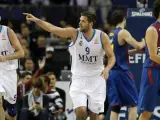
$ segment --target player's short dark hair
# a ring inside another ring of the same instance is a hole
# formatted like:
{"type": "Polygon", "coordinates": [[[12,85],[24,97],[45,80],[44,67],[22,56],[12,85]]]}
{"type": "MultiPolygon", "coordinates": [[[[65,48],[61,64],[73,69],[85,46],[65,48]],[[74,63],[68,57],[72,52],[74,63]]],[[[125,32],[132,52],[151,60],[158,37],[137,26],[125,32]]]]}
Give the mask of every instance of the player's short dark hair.
{"type": "Polygon", "coordinates": [[[160,0],[155,0],[154,4],[153,5],[153,13],[156,18],[158,18],[160,14],[160,0]]]}
{"type": "Polygon", "coordinates": [[[110,20],[111,23],[110,24],[114,26],[118,25],[120,23],[124,20],[125,16],[125,15],[124,11],[120,10],[116,10],[112,12],[114,13],[111,14],[111,20],[110,18],[111,22],[110,20]]]}
{"type": "Polygon", "coordinates": [[[87,18],[89,22],[93,22],[95,25],[96,21],[96,14],[92,12],[87,11],[83,12],[82,11],[81,16],[83,16],[87,17],[87,18]]]}

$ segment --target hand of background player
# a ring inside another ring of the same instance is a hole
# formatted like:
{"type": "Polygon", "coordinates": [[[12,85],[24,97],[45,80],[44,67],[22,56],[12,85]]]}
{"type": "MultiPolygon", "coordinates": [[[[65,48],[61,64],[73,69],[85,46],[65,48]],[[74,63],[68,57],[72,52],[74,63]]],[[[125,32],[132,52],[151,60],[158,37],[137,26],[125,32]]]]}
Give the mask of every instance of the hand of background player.
{"type": "Polygon", "coordinates": [[[109,76],[109,70],[110,69],[106,68],[102,71],[101,76],[106,80],[107,80],[109,76]]]}
{"type": "Polygon", "coordinates": [[[31,14],[29,13],[24,13],[22,14],[26,15],[26,19],[27,21],[31,21],[35,22],[39,19],[37,18],[31,14]]]}
{"type": "Polygon", "coordinates": [[[0,56],[0,62],[4,62],[8,60],[7,59],[6,56],[0,56]]]}

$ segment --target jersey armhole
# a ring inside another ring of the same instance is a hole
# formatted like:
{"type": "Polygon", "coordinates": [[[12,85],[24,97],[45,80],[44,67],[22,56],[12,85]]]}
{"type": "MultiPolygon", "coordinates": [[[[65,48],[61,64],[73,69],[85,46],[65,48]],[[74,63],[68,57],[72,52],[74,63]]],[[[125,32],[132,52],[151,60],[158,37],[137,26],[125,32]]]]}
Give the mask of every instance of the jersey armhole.
{"type": "Polygon", "coordinates": [[[9,28],[7,27],[6,26],[7,30],[7,36],[9,41],[12,47],[11,39],[10,41],[9,32],[8,34],[9,28]]]}
{"type": "Polygon", "coordinates": [[[78,36],[79,32],[77,28],[77,32],[76,39],[74,41],[73,40],[69,46],[70,47],[71,47],[76,43],[78,36]]]}
{"type": "Polygon", "coordinates": [[[104,48],[102,40],[102,30],[100,34],[100,39],[103,50],[104,48]]]}

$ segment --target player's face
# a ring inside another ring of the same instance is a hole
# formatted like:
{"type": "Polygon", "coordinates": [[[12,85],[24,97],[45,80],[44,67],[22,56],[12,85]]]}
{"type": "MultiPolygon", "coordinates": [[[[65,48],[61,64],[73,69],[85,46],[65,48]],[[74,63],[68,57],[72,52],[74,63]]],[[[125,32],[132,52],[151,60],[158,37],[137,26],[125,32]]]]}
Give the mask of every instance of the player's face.
{"type": "Polygon", "coordinates": [[[56,76],[55,75],[51,75],[49,76],[50,80],[50,87],[53,88],[55,87],[56,81],[56,76]]]}
{"type": "Polygon", "coordinates": [[[81,33],[82,32],[87,32],[89,28],[89,24],[90,24],[88,21],[87,17],[85,16],[81,16],[80,19],[79,25],[81,33]]]}

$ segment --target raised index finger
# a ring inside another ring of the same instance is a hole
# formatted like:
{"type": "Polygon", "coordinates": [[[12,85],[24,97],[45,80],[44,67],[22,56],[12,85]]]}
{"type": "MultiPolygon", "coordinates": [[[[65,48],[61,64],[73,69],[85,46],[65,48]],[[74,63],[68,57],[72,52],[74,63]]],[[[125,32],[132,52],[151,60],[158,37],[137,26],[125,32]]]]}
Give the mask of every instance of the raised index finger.
{"type": "Polygon", "coordinates": [[[31,15],[28,13],[22,13],[25,15],[31,15]]]}

